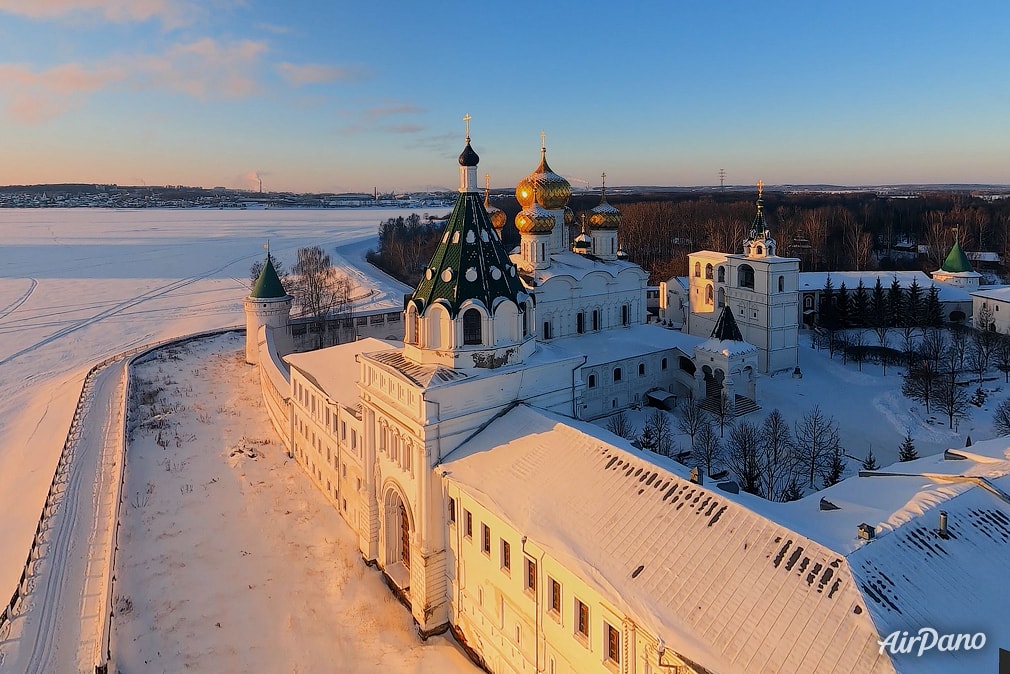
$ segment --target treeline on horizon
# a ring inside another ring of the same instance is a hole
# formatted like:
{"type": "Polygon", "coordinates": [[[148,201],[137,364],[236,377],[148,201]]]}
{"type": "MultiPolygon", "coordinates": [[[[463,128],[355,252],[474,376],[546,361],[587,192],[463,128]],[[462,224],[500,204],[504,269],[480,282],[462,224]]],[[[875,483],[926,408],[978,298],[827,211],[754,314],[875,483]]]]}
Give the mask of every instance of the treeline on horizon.
{"type": "MultiPolygon", "coordinates": [[[[937,192],[907,198],[879,196],[871,193],[764,193],[763,210],[772,236],[778,242],[778,255],[799,258],[801,271],[921,270],[931,272],[938,269],[956,237],[965,251],[992,251],[1005,261],[1010,258],[1010,199],[987,200],[967,193],[937,192]],[[925,246],[925,254],[919,254],[918,246],[925,246]]],[[[651,285],[675,276],[688,276],[687,254],[702,249],[738,254],[756,216],[756,193],[719,192],[705,195],[659,195],[648,200],[639,195],[608,195],[608,201],[623,213],[618,242],[632,260],[650,272],[651,285]]],[[[437,243],[444,221],[427,220],[416,214],[380,223],[378,249],[369,255],[370,261],[410,286],[416,284],[437,243]]],[[[503,238],[508,251],[518,245],[519,237],[513,221],[520,208],[517,201],[511,197],[493,202],[508,215],[503,238]]],[[[577,216],[571,234],[578,235],[582,217],[600,202],[597,195],[576,195],[568,203],[577,216]]],[[[1006,276],[1005,266],[996,271],[1006,276]]]]}

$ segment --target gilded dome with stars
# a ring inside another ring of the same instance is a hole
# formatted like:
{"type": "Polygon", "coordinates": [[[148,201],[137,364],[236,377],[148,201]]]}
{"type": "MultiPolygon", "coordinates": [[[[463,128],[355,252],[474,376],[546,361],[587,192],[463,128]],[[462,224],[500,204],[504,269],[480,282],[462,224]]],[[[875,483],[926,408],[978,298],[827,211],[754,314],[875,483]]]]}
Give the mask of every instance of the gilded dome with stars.
{"type": "Polygon", "coordinates": [[[486,210],[494,228],[500,233],[505,225],[507,218],[505,212],[491,204],[488,195],[485,196],[484,205],[486,210]]]}
{"type": "Polygon", "coordinates": [[[546,161],[546,149],[542,146],[540,163],[535,171],[521,181],[516,187],[516,198],[524,209],[530,206],[535,198],[540,205],[548,209],[556,209],[565,207],[570,199],[572,191],[570,183],[566,179],[552,171],[546,161]]]}

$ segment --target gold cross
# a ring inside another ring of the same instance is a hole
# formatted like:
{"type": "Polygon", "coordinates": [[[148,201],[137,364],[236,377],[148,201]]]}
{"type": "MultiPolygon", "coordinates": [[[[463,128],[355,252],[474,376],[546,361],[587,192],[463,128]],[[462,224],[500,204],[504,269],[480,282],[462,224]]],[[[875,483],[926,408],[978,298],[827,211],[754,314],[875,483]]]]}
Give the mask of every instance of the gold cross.
{"type": "Polygon", "coordinates": [[[469,114],[468,112],[463,118],[465,122],[466,126],[466,138],[468,142],[470,138],[469,133],[469,123],[472,118],[469,114]]]}
{"type": "Polygon", "coordinates": [[[601,175],[602,181],[602,185],[605,189],[605,182],[606,174],[604,171],[601,175]]]}
{"type": "Polygon", "coordinates": [[[545,139],[546,135],[545,131],[541,131],[542,149],[543,151],[545,148],[545,139]]]}
{"type": "Polygon", "coordinates": [[[763,198],[762,197],[763,191],[763,184],[764,186],[763,180],[759,180],[757,184],[759,191],[759,199],[763,198]]]}

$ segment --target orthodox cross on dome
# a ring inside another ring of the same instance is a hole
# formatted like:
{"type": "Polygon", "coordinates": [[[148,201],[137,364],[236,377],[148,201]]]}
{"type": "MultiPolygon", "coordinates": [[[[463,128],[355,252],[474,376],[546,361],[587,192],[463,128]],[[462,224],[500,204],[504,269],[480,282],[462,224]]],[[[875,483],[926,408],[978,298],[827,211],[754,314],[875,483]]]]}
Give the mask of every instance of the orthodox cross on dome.
{"type": "Polygon", "coordinates": [[[540,134],[542,143],[542,151],[545,151],[546,145],[545,141],[546,135],[545,131],[542,130],[540,134]]]}
{"type": "Polygon", "coordinates": [[[468,143],[470,142],[469,125],[470,121],[472,118],[470,114],[466,113],[463,118],[466,128],[466,142],[468,143]]]}
{"type": "Polygon", "coordinates": [[[762,199],[763,191],[763,184],[764,186],[763,180],[759,179],[757,183],[758,188],[759,192],[758,197],[759,200],[762,199]]]}
{"type": "Polygon", "coordinates": [[[953,233],[954,241],[958,243],[959,227],[956,225],[951,228],[951,229],[953,233]]]}
{"type": "Polygon", "coordinates": [[[490,177],[489,173],[485,173],[485,197],[487,198],[489,195],[489,191],[490,177]]]}

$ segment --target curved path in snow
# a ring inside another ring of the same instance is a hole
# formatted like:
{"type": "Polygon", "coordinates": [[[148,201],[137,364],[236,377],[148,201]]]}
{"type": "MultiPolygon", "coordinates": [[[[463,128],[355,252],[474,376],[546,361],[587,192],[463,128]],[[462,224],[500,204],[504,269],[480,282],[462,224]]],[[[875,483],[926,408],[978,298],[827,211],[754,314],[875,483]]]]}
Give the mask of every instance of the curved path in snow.
{"type": "Polygon", "coordinates": [[[35,673],[64,672],[94,672],[99,638],[98,626],[105,609],[106,573],[116,506],[113,486],[118,462],[122,460],[123,423],[122,414],[127,357],[109,365],[96,373],[85,403],[80,428],[61,478],[63,488],[45,525],[39,555],[32,567],[28,591],[10,625],[10,634],[0,644],[4,657],[0,671],[35,673]]]}
{"type": "Polygon", "coordinates": [[[30,284],[26,292],[21,296],[2,309],[0,309],[0,320],[2,320],[15,311],[23,304],[27,301],[38,285],[38,281],[34,278],[29,278],[30,284]]]}

